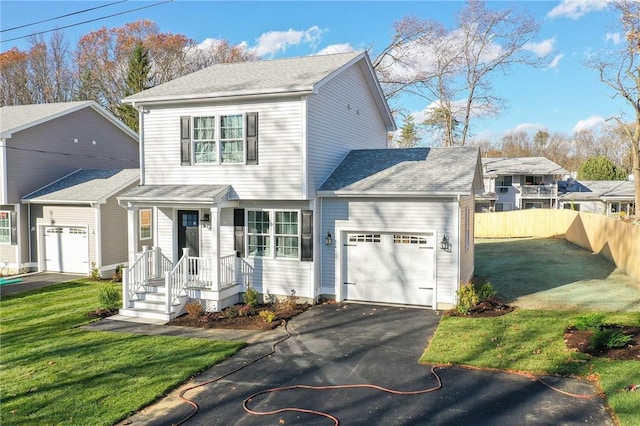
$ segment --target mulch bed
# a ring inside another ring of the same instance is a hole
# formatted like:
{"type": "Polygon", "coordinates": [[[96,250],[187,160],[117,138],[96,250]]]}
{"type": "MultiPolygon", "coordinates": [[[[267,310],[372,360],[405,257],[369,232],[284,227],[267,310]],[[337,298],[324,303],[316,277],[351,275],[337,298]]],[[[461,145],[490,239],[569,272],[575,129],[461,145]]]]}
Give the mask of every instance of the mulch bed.
{"type": "Polygon", "coordinates": [[[481,318],[484,317],[494,317],[504,315],[513,311],[516,308],[504,304],[498,297],[493,297],[475,305],[468,313],[464,314],[459,312],[454,308],[445,313],[450,316],[471,317],[481,318]]]}
{"type": "Polygon", "coordinates": [[[626,346],[622,348],[605,348],[598,350],[590,349],[590,340],[593,332],[590,330],[579,330],[574,327],[568,327],[564,335],[564,340],[567,347],[571,350],[597,357],[601,357],[618,360],[633,360],[640,361],[640,327],[632,326],[613,326],[618,328],[623,334],[633,336],[633,340],[626,346]]]}
{"type": "Polygon", "coordinates": [[[273,310],[272,305],[260,305],[255,307],[251,315],[247,315],[231,317],[224,312],[204,313],[197,315],[185,314],[176,318],[167,324],[172,325],[205,328],[231,329],[246,330],[270,330],[279,326],[283,321],[287,321],[297,315],[307,310],[311,306],[308,304],[297,304],[296,306],[285,309],[278,309],[275,311],[276,317],[271,323],[267,322],[259,315],[260,311],[267,310],[273,310]]]}

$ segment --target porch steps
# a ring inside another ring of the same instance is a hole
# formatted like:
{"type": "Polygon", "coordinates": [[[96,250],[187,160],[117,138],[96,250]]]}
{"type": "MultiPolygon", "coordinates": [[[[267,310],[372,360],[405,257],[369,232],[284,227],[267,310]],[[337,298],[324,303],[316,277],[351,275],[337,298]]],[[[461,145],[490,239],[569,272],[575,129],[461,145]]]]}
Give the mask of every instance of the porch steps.
{"type": "Polygon", "coordinates": [[[165,301],[166,293],[164,280],[160,279],[150,280],[148,285],[144,286],[142,291],[136,293],[133,299],[129,301],[129,308],[120,308],[119,314],[126,317],[142,318],[156,320],[169,321],[180,315],[184,304],[184,299],[179,303],[173,303],[170,313],[165,312],[165,301]]]}

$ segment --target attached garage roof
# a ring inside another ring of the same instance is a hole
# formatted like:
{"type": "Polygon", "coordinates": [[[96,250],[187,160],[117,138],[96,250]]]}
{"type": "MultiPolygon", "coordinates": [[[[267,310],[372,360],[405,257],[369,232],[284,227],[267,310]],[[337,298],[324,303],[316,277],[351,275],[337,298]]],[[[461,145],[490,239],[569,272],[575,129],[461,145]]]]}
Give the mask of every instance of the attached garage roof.
{"type": "Polygon", "coordinates": [[[37,204],[56,204],[60,203],[69,204],[102,203],[108,198],[127,188],[139,179],[139,169],[84,170],[80,169],[54,182],[23,197],[21,201],[37,204]]]}
{"type": "Polygon", "coordinates": [[[353,195],[357,194],[368,195],[419,195],[447,196],[472,193],[475,189],[482,188],[482,179],[478,148],[455,147],[453,148],[421,148],[399,149],[361,150],[351,151],[319,189],[319,195],[353,195]]]}
{"type": "Polygon", "coordinates": [[[568,175],[569,172],[556,163],[544,157],[514,157],[512,158],[482,158],[482,163],[485,169],[485,174],[494,176],[501,175],[568,175]]]}
{"type": "Polygon", "coordinates": [[[215,204],[225,199],[230,187],[229,185],[145,185],[134,188],[118,197],[119,202],[149,203],[160,204],[166,203],[171,204],[215,204]]]}

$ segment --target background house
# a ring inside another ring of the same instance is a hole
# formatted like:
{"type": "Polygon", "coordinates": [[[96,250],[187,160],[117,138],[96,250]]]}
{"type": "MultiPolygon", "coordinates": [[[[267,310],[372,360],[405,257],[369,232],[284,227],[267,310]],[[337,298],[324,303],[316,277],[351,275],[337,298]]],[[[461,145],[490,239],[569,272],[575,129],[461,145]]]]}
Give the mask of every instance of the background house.
{"type": "Polygon", "coordinates": [[[558,182],[567,177],[569,172],[554,162],[543,157],[516,157],[514,158],[482,158],[482,162],[485,192],[476,197],[476,211],[480,212],[491,211],[504,211],[534,208],[558,208],[558,182]]]}
{"type": "Polygon", "coordinates": [[[208,310],[218,310],[237,302],[248,284],[268,298],[294,295],[311,301],[323,296],[339,299],[386,302],[434,307],[454,304],[457,285],[472,275],[473,188],[482,187],[478,150],[387,150],[387,134],[396,127],[366,52],[350,53],[217,65],[125,98],[141,111],[141,185],[117,198],[129,213],[129,268],[125,274],[123,314],[167,319],[180,313],[181,305],[188,299],[200,300],[208,310]],[[370,250],[344,252],[343,245],[352,242],[377,244],[378,237],[385,248],[375,254],[401,261],[384,263],[385,277],[413,277],[383,284],[394,292],[348,291],[343,278],[370,267],[370,250]],[[154,248],[140,252],[139,210],[151,209],[154,248]],[[436,180],[431,168],[444,172],[436,180]]]}
{"type": "MultiPolygon", "coordinates": [[[[139,150],[137,135],[102,107],[92,101],[13,106],[0,107],[0,265],[3,274],[37,270],[41,266],[36,251],[38,239],[36,224],[29,218],[29,206],[21,203],[22,197],[59,179],[80,168],[95,169],[134,168],[138,166],[139,150]]],[[[90,264],[84,272],[89,273],[90,264]]],[[[74,223],[71,219],[66,223],[74,223]]]]}
{"type": "Polygon", "coordinates": [[[559,183],[560,199],[560,208],[571,209],[586,212],[609,215],[625,214],[630,215],[634,215],[635,198],[635,190],[633,181],[586,181],[568,180],[559,183]]]}
{"type": "Polygon", "coordinates": [[[139,179],[139,169],[98,170],[79,170],[22,198],[22,202],[27,205],[29,220],[35,230],[35,240],[31,247],[31,258],[38,263],[38,270],[77,273],[84,273],[95,268],[103,277],[110,278],[118,265],[127,263],[127,213],[117,203],[117,195],[138,185],[139,179]]]}

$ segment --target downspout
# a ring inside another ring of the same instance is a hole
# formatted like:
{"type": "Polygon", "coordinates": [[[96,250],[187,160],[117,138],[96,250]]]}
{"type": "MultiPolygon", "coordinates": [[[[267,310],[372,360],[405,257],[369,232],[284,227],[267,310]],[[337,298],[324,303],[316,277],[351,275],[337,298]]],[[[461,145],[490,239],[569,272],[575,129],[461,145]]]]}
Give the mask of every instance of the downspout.
{"type": "Polygon", "coordinates": [[[32,240],[31,217],[31,203],[29,202],[27,203],[28,211],[28,254],[29,264],[30,266],[32,262],[32,240]]]}
{"type": "Polygon", "coordinates": [[[102,250],[101,246],[102,242],[101,237],[101,214],[100,203],[97,203],[91,207],[95,207],[95,217],[94,234],[94,238],[96,258],[96,266],[101,273],[103,272],[102,269],[103,266],[102,261],[102,250]]]}
{"type": "Polygon", "coordinates": [[[461,197],[458,193],[457,198],[456,208],[455,210],[456,214],[455,214],[457,233],[457,248],[456,265],[454,273],[454,300],[457,304],[457,295],[456,291],[459,290],[460,282],[461,253],[462,252],[461,243],[461,236],[460,213],[460,205],[461,197]]]}
{"type": "Polygon", "coordinates": [[[4,138],[0,138],[0,170],[4,171],[0,177],[0,183],[2,186],[0,189],[0,205],[5,205],[9,203],[7,201],[8,197],[8,186],[7,179],[8,181],[7,162],[7,140],[4,138]]]}

